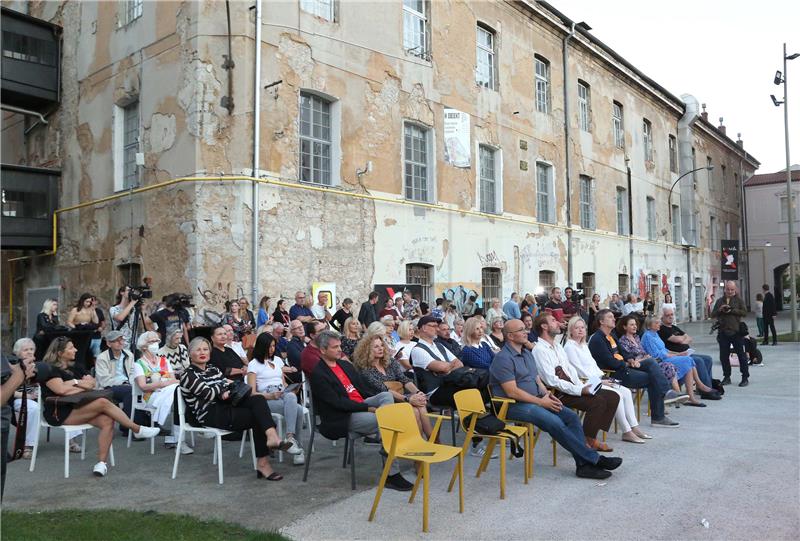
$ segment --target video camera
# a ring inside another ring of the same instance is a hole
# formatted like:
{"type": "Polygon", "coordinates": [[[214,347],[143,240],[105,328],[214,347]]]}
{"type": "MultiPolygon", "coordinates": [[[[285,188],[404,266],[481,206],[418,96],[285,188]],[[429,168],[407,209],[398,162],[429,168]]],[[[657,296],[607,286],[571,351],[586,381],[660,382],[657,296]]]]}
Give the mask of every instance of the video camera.
{"type": "Polygon", "coordinates": [[[149,286],[145,285],[139,286],[135,286],[129,285],[129,290],[128,295],[129,299],[139,302],[142,299],[151,299],[153,294],[152,290],[149,286]]]}
{"type": "Polygon", "coordinates": [[[583,287],[583,282],[578,282],[573,290],[572,300],[577,303],[582,302],[586,297],[583,287]]]}
{"type": "Polygon", "coordinates": [[[177,302],[184,308],[192,308],[196,306],[193,302],[193,296],[188,294],[183,294],[180,293],[176,294],[177,302]]]}

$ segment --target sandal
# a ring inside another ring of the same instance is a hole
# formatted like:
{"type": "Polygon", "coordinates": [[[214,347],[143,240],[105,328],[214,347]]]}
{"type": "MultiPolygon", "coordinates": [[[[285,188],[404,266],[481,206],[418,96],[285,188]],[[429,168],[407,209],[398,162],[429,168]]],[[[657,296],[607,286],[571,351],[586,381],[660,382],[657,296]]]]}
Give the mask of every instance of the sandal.
{"type": "Polygon", "coordinates": [[[286,451],[292,447],[292,442],[284,440],[281,440],[277,446],[269,446],[267,447],[271,450],[286,451]]]}
{"type": "Polygon", "coordinates": [[[257,479],[265,479],[268,481],[281,481],[284,477],[278,473],[273,471],[270,475],[265,475],[259,470],[257,470],[257,479]]]}
{"type": "Polygon", "coordinates": [[[69,452],[72,453],[81,453],[82,451],[81,445],[74,441],[70,441],[69,446],[69,452]]]}
{"type": "Polygon", "coordinates": [[[693,402],[689,401],[684,404],[688,406],[699,407],[707,407],[705,403],[699,402],[693,402]]]}

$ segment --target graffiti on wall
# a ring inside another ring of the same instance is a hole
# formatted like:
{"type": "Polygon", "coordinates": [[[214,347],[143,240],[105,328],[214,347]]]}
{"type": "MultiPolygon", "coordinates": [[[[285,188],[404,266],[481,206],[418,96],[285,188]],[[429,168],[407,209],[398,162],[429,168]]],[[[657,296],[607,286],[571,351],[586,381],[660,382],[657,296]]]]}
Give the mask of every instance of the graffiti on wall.
{"type": "Polygon", "coordinates": [[[207,303],[214,306],[220,306],[229,300],[236,299],[246,296],[243,287],[229,282],[225,284],[218,282],[215,287],[207,289],[202,289],[198,286],[197,291],[199,296],[207,303]]]}
{"type": "Polygon", "coordinates": [[[497,256],[496,252],[493,250],[484,254],[478,253],[477,252],[477,256],[482,267],[497,267],[505,270],[507,264],[506,261],[497,256]]]}
{"type": "Polygon", "coordinates": [[[447,289],[442,292],[442,297],[454,304],[458,312],[461,313],[464,305],[471,296],[474,296],[479,299],[481,294],[473,289],[466,288],[462,285],[458,285],[447,289]]]}

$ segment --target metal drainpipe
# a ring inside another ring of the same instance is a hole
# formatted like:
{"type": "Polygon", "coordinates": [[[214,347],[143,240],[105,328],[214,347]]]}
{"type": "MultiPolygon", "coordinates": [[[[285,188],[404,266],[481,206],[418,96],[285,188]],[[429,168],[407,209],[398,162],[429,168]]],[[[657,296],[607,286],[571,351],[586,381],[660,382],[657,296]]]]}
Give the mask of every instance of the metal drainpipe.
{"type": "Polygon", "coordinates": [[[573,273],[572,234],[571,207],[571,171],[570,148],[570,125],[568,87],[568,46],[569,42],[574,35],[576,25],[573,21],[570,31],[563,40],[563,48],[562,52],[563,64],[563,74],[564,122],[565,144],[565,170],[566,192],[567,232],[567,281],[569,286],[573,285],[572,277],[573,273]]]}
{"type": "Polygon", "coordinates": [[[629,293],[633,292],[634,269],[633,265],[634,259],[633,230],[633,218],[632,177],[632,172],[629,163],[626,163],[627,177],[628,211],[628,223],[629,229],[628,233],[629,243],[629,293]]]}
{"type": "Polygon", "coordinates": [[[259,184],[256,180],[259,176],[260,119],[261,55],[261,29],[262,23],[261,0],[255,0],[255,49],[253,113],[254,117],[253,128],[253,168],[252,175],[254,179],[252,185],[252,204],[251,231],[252,235],[251,244],[251,266],[252,306],[256,307],[259,301],[258,297],[259,275],[258,269],[259,247],[259,184]]]}

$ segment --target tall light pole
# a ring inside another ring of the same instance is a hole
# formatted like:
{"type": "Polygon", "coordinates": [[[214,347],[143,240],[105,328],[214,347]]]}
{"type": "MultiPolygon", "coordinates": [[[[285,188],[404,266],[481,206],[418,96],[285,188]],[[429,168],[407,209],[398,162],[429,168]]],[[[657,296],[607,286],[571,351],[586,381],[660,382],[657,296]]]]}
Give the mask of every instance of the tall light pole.
{"type": "Polygon", "coordinates": [[[672,213],[671,196],[674,188],[680,180],[690,174],[703,170],[712,171],[714,168],[713,164],[708,166],[702,167],[691,170],[679,176],[673,183],[669,191],[668,198],[668,209],[669,223],[672,224],[672,213]]]}
{"type": "Polygon", "coordinates": [[[798,341],[797,303],[796,298],[795,259],[796,241],[794,237],[794,230],[793,223],[796,215],[791,183],[791,170],[789,136],[787,61],[800,57],[800,53],[795,53],[787,56],[786,43],[783,43],[783,73],[777,72],[774,81],[776,85],[783,84],[783,101],[778,101],[773,94],[771,98],[776,106],[784,105],[784,120],[786,167],[787,199],[788,229],[788,242],[790,289],[791,332],[793,341],[798,341]]]}

